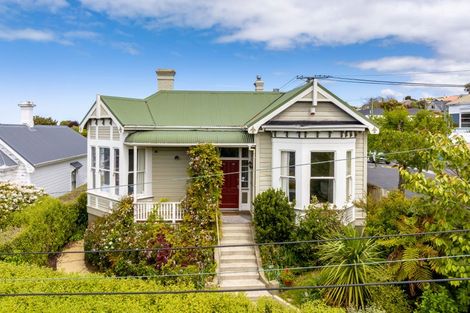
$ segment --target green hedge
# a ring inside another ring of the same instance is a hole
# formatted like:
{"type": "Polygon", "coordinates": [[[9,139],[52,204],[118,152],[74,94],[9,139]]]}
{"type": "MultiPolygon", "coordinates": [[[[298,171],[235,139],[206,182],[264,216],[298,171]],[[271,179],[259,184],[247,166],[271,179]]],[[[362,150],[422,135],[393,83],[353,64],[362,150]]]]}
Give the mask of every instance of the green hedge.
{"type": "MultiPolygon", "coordinates": [[[[5,312],[140,312],[169,312],[173,313],[198,312],[263,312],[282,313],[297,312],[296,310],[285,307],[280,303],[270,299],[260,299],[257,303],[253,303],[246,296],[225,293],[203,294],[158,295],[139,295],[87,296],[61,297],[57,296],[43,297],[0,297],[0,311],[5,312]]],[[[29,265],[14,265],[0,262],[0,293],[63,292],[114,292],[174,290],[190,289],[194,287],[187,285],[177,285],[164,287],[153,281],[146,281],[138,279],[113,279],[98,275],[67,275],[29,265]],[[20,281],[8,281],[12,279],[33,279],[20,281]],[[54,279],[48,281],[41,280],[41,278],[54,279]]]]}
{"type": "MultiPolygon", "coordinates": [[[[8,233],[8,239],[0,240],[0,252],[44,251],[58,251],[71,241],[79,238],[83,233],[87,223],[86,210],[86,194],[82,194],[75,202],[65,204],[54,198],[47,196],[43,197],[35,203],[25,208],[10,215],[10,219],[6,228],[1,236],[8,233]]],[[[49,255],[25,255],[5,256],[0,255],[0,259],[15,262],[29,262],[40,265],[48,265],[49,255]]]]}

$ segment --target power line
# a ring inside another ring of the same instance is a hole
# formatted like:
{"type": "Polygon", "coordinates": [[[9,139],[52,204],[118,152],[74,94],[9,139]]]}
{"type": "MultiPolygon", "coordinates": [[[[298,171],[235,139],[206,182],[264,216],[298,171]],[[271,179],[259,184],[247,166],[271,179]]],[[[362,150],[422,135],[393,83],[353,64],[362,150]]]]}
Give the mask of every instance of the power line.
{"type": "Polygon", "coordinates": [[[402,281],[380,282],[349,284],[337,284],[327,285],[283,287],[244,288],[234,289],[203,289],[181,290],[149,291],[124,291],[102,292],[41,292],[19,293],[0,293],[0,297],[20,297],[63,296],[106,296],[119,295],[123,296],[142,295],[170,295],[187,294],[210,293],[232,293],[258,291],[277,291],[298,290],[342,288],[357,287],[365,287],[399,285],[431,283],[439,283],[457,281],[469,281],[470,278],[446,278],[444,279],[416,280],[402,281]]]}
{"type": "MultiPolygon", "coordinates": [[[[268,168],[261,168],[253,170],[228,172],[219,174],[208,175],[204,175],[192,177],[177,177],[165,178],[165,181],[179,181],[183,180],[187,181],[204,178],[218,177],[238,174],[242,173],[270,171],[274,169],[293,168],[291,167],[314,165],[329,163],[339,162],[344,161],[348,161],[349,159],[344,158],[342,159],[333,159],[322,161],[295,164],[293,165],[272,167],[268,168]]],[[[132,186],[134,187],[139,186],[156,183],[158,181],[146,181],[148,182],[129,184],[123,184],[115,186],[110,186],[91,188],[87,188],[84,192],[99,190],[99,191],[106,190],[111,190],[117,188],[132,186]]],[[[392,152],[383,153],[384,156],[411,153],[430,150],[434,149],[434,147],[430,147],[428,148],[420,148],[408,150],[404,150],[392,152]]],[[[369,157],[367,156],[351,157],[351,160],[363,159],[367,159],[369,157]]],[[[50,195],[57,194],[62,194],[70,191],[59,191],[55,192],[49,193],[50,195]]],[[[450,146],[458,145],[457,143],[450,146]]]]}
{"type": "MultiPolygon", "coordinates": [[[[96,276],[74,277],[47,277],[25,278],[0,278],[0,282],[35,281],[62,281],[85,280],[97,280],[101,279],[108,280],[137,279],[150,279],[155,278],[178,277],[203,276],[217,275],[217,272],[195,272],[191,273],[166,274],[150,275],[138,275],[116,276],[96,276]]],[[[260,269],[259,272],[264,272],[266,273],[279,271],[287,269],[296,271],[303,270],[307,270],[327,268],[360,266],[367,265],[374,265],[389,264],[402,263],[416,261],[424,261],[446,259],[465,258],[470,256],[470,254],[464,254],[462,255],[441,256],[431,257],[416,258],[393,260],[376,261],[357,263],[331,264],[314,266],[294,267],[284,267],[276,268],[260,269]]],[[[258,273],[258,271],[224,271],[223,274],[235,274],[258,273]]]]}
{"type": "Polygon", "coordinates": [[[412,237],[432,235],[446,234],[465,233],[470,232],[470,229],[455,229],[453,230],[435,231],[415,233],[379,235],[375,236],[351,237],[341,237],[325,239],[320,239],[297,241],[271,242],[259,243],[247,243],[241,244],[219,245],[197,246],[164,247],[154,248],[122,249],[98,250],[74,251],[33,251],[11,252],[0,252],[0,256],[32,255],[65,254],[86,254],[109,253],[140,252],[155,252],[162,251],[197,250],[206,249],[227,248],[244,247],[265,246],[286,245],[310,243],[324,243],[338,241],[349,241],[362,240],[381,239],[403,237],[412,237]]]}
{"type": "Polygon", "coordinates": [[[466,70],[460,70],[438,71],[419,71],[397,72],[391,72],[379,74],[338,74],[332,76],[353,77],[376,77],[397,76],[401,76],[416,75],[437,74],[458,73],[463,73],[470,72],[470,69],[466,70]]]}

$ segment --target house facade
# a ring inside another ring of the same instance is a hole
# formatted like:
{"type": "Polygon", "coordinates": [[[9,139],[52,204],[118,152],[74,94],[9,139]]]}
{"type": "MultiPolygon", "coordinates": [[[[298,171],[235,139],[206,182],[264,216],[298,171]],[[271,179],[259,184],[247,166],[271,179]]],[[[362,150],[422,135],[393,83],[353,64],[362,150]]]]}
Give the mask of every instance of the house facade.
{"type": "Polygon", "coordinates": [[[470,95],[459,96],[456,100],[447,103],[449,115],[451,116],[453,122],[456,127],[453,134],[461,136],[469,145],[470,143],[470,95]]]}
{"type": "Polygon", "coordinates": [[[52,126],[34,125],[33,118],[33,109],[35,105],[31,102],[20,103],[21,124],[0,124],[0,182],[10,182],[22,185],[27,184],[33,184],[39,188],[43,188],[46,193],[56,197],[71,191],[81,185],[86,184],[87,145],[86,138],[66,126],[52,126]]]}
{"type": "Polygon", "coordinates": [[[300,212],[310,203],[311,196],[316,196],[320,201],[333,203],[338,209],[345,209],[348,221],[356,220],[356,213],[353,202],[366,196],[367,172],[367,134],[379,132],[375,125],[321,85],[312,80],[287,92],[263,92],[263,82],[257,78],[255,92],[191,91],[173,90],[175,72],[171,70],[157,70],[158,92],[144,99],[125,98],[99,95],[82,122],[81,127],[88,130],[88,209],[90,219],[110,212],[116,202],[125,195],[133,195],[135,203],[137,221],[145,219],[145,211],[151,210],[158,202],[162,215],[169,214],[168,221],[178,217],[165,211],[177,208],[186,191],[188,160],[187,151],[189,147],[202,143],[211,143],[218,147],[222,161],[224,174],[224,184],[222,190],[221,211],[249,211],[255,196],[271,187],[281,188],[300,212]]]}

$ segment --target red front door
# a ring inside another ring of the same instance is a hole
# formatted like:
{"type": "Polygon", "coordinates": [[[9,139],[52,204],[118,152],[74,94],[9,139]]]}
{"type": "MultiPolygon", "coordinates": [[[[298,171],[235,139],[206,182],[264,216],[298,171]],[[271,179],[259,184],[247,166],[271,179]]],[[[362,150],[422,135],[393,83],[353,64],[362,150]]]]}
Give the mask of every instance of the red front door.
{"type": "Polygon", "coordinates": [[[222,169],[224,173],[224,183],[222,189],[222,198],[220,207],[226,209],[235,208],[239,208],[239,160],[222,160],[222,169]]]}

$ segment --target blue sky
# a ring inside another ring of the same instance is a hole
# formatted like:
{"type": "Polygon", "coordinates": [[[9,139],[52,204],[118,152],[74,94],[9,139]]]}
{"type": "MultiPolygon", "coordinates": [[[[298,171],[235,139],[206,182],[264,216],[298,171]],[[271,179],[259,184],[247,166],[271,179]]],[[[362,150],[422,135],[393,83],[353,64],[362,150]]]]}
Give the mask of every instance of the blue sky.
{"type": "MultiPolygon", "coordinates": [[[[67,119],[81,120],[98,94],[134,97],[144,97],[156,91],[155,68],[174,68],[177,72],[175,85],[176,89],[253,90],[253,83],[257,74],[262,75],[267,90],[281,87],[297,75],[329,74],[334,75],[382,75],[360,77],[424,82],[463,83],[470,81],[470,72],[456,72],[470,69],[470,45],[464,44],[470,37],[470,25],[466,12],[470,12],[468,1],[353,1],[338,0],[332,5],[323,1],[273,0],[246,1],[192,0],[0,0],[0,123],[16,123],[20,119],[17,103],[29,99],[36,103],[35,113],[60,120],[67,119]],[[423,72],[452,71],[452,73],[425,73],[423,72]]],[[[370,97],[411,95],[415,97],[447,95],[464,92],[459,89],[437,89],[407,88],[335,83],[327,83],[328,88],[352,104],[359,105],[370,97]]],[[[302,82],[294,79],[285,89],[296,87],[302,82]]]]}

